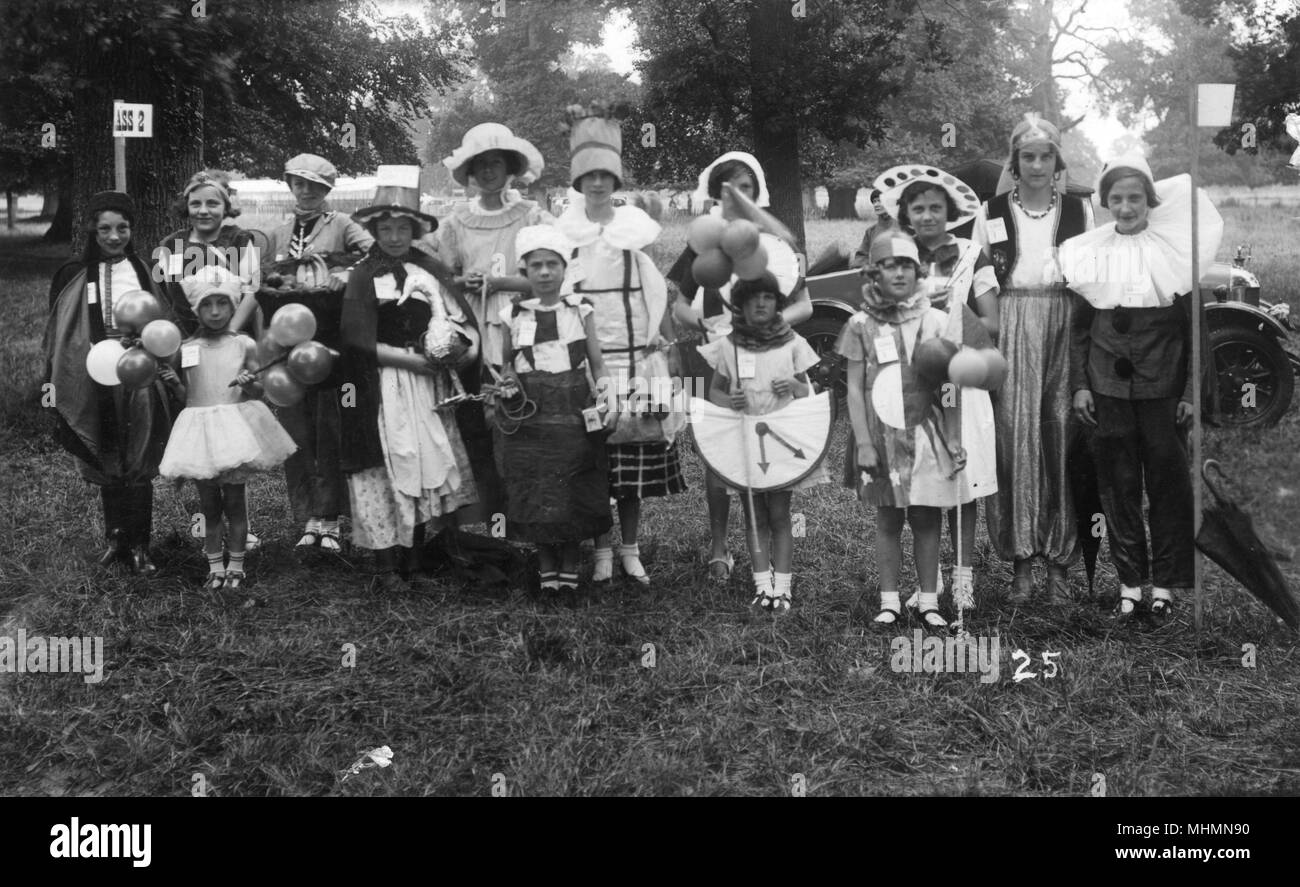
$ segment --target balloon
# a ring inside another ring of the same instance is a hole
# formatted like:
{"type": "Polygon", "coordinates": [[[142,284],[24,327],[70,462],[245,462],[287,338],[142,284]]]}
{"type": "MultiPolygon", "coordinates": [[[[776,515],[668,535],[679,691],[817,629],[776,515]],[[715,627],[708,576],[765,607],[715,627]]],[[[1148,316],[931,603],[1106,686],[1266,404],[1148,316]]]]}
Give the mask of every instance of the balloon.
{"type": "Polygon", "coordinates": [[[270,333],[277,343],[289,348],[311,339],[316,334],[316,320],[310,309],[300,304],[292,303],[284,305],[276,311],[269,326],[270,333]]]}
{"type": "Polygon", "coordinates": [[[139,290],[115,301],[113,312],[116,325],[122,330],[138,333],[151,322],[161,317],[164,313],[161,305],[153,295],[139,290]]]}
{"type": "Polygon", "coordinates": [[[169,358],[179,350],[182,337],[180,329],[173,322],[163,319],[152,321],[144,327],[141,333],[141,343],[146,350],[156,358],[169,358]]]}
{"type": "Polygon", "coordinates": [[[157,360],[143,348],[136,346],[124,352],[119,359],[116,367],[118,376],[125,387],[132,389],[139,389],[147,387],[153,383],[157,376],[158,366],[157,360]]]}
{"type": "Polygon", "coordinates": [[[687,241],[689,246],[698,256],[717,248],[719,244],[727,223],[718,216],[704,215],[693,220],[688,229],[687,241]]]}
{"type": "Polygon", "coordinates": [[[934,387],[947,380],[950,361],[958,352],[957,344],[945,339],[935,338],[926,340],[918,344],[913,352],[912,361],[918,375],[927,387],[934,387]]]}
{"type": "Polygon", "coordinates": [[[988,372],[985,386],[986,390],[994,391],[1000,388],[1005,381],[1009,368],[1008,363],[1003,355],[994,348],[985,348],[976,351],[986,362],[988,366],[988,372]]]}
{"type": "Polygon", "coordinates": [[[764,246],[760,245],[745,258],[736,259],[734,263],[734,272],[741,280],[754,280],[760,277],[767,270],[768,262],[768,255],[764,246]]]}
{"type": "Polygon", "coordinates": [[[329,348],[316,341],[308,341],[295,346],[288,356],[286,365],[290,373],[296,380],[305,385],[313,385],[322,382],[330,373],[334,359],[329,348]]]}
{"type": "Polygon", "coordinates": [[[750,255],[760,246],[759,227],[746,219],[736,219],[727,224],[721,236],[720,243],[721,248],[728,256],[737,261],[750,255]]]}
{"type": "Polygon", "coordinates": [[[306,394],[306,387],[292,376],[285,366],[281,364],[269,368],[262,375],[262,383],[266,399],[278,407],[286,407],[294,405],[302,401],[306,394]]]}
{"type": "Polygon", "coordinates": [[[121,384],[117,368],[119,359],[123,356],[126,350],[118,339],[106,339],[91,347],[86,358],[86,366],[88,373],[93,380],[99,384],[107,386],[114,386],[121,384]]]}
{"type": "Polygon", "coordinates": [[[692,276],[699,285],[707,289],[715,289],[724,285],[731,279],[733,267],[730,259],[719,249],[713,248],[697,256],[692,264],[692,276]]]}
{"type": "Polygon", "coordinates": [[[268,329],[262,336],[258,343],[258,357],[260,365],[265,365],[286,355],[290,349],[279,344],[268,329]]]}
{"type": "Polygon", "coordinates": [[[951,358],[948,367],[948,376],[952,382],[964,387],[983,388],[986,384],[989,368],[986,359],[975,350],[967,348],[960,351],[951,358]]]}

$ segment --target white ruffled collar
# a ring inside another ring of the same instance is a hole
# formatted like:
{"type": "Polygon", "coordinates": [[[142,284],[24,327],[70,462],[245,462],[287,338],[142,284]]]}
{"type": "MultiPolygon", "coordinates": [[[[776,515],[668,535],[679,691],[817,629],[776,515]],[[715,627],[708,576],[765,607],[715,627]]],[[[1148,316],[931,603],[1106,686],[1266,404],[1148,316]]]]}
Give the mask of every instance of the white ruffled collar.
{"type": "Polygon", "coordinates": [[[626,205],[615,207],[613,219],[609,223],[602,225],[589,219],[585,211],[585,202],[579,200],[571,205],[556,221],[556,226],[575,247],[587,246],[599,239],[618,250],[641,250],[656,240],[661,231],[661,226],[642,210],[636,207],[626,205]]]}

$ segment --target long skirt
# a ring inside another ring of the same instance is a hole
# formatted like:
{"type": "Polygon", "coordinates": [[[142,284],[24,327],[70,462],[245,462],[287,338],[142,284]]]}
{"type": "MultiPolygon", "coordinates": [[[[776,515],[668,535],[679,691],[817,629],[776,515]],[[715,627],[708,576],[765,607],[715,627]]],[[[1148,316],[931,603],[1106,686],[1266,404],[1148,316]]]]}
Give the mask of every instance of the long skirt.
{"type": "Polygon", "coordinates": [[[578,540],[606,533],[613,527],[608,498],[608,466],[602,432],[587,433],[581,411],[594,403],[584,369],[556,373],[534,372],[519,375],[525,395],[538,406],[535,414],[521,422],[511,434],[502,434],[502,459],[508,486],[506,530],[508,538],[536,543],[551,544],[578,540]]]}
{"type": "Polygon", "coordinates": [[[994,397],[998,492],[988,500],[987,518],[991,540],[1000,557],[1007,560],[1043,556],[1053,565],[1067,565],[1077,559],[1080,550],[1072,491],[1068,473],[1068,455],[1080,431],[1071,414],[1072,395],[1069,383],[1069,337],[1073,306],[1069,292],[1061,288],[1007,289],[999,297],[1000,325],[999,346],[1009,365],[1009,376],[994,397]]]}

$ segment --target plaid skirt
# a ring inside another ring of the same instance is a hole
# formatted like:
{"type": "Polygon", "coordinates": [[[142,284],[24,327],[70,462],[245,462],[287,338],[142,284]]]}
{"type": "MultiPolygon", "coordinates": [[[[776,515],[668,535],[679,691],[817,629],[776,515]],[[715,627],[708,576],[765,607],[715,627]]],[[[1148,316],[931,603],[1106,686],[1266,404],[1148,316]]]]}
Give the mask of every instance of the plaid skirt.
{"type": "Polygon", "coordinates": [[[607,446],[611,496],[615,498],[652,498],[678,494],[686,491],[687,487],[682,473],[677,444],[670,445],[661,442],[640,444],[612,444],[607,446]]]}

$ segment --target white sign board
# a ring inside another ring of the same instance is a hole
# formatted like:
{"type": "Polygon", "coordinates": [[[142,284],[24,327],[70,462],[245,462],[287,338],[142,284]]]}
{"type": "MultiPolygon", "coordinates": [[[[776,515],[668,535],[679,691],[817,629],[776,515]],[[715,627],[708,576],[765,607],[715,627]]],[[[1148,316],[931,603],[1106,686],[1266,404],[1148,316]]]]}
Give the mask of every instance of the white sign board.
{"type": "Polygon", "coordinates": [[[1235,84],[1200,83],[1198,87],[1197,108],[1197,126],[1206,127],[1224,127],[1231,124],[1235,89],[1235,84]]]}
{"type": "Polygon", "coordinates": [[[147,138],[152,137],[152,122],[153,106],[149,104],[135,104],[115,101],[113,105],[112,126],[112,137],[141,138],[147,138]]]}

